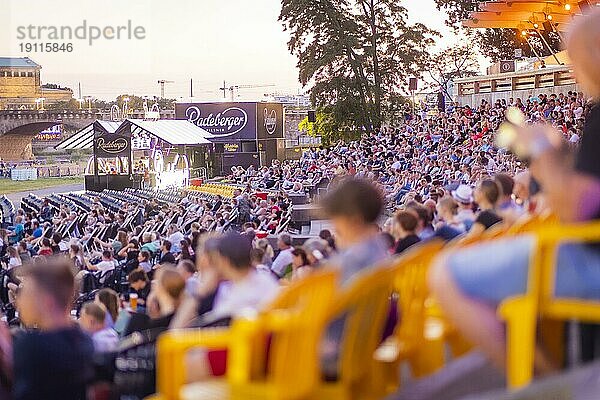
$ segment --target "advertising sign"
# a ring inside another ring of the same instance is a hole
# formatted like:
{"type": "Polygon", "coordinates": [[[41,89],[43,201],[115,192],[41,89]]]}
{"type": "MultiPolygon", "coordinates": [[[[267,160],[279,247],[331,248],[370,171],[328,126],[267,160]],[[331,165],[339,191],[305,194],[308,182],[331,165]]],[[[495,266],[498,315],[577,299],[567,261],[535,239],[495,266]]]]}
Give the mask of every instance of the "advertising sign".
{"type": "Polygon", "coordinates": [[[178,103],[176,106],[176,118],[187,120],[217,136],[211,140],[219,142],[237,140],[256,140],[256,123],[257,119],[256,108],[256,103],[178,103]]]}
{"type": "Polygon", "coordinates": [[[130,153],[131,143],[131,139],[126,136],[111,134],[102,134],[95,138],[96,155],[101,158],[120,157],[128,157],[130,153]]]}
{"type": "Polygon", "coordinates": [[[276,103],[257,103],[257,131],[258,139],[270,139],[283,138],[284,132],[283,128],[284,122],[283,108],[282,104],[276,103]]]}
{"type": "Polygon", "coordinates": [[[62,139],[62,125],[58,124],[51,127],[41,132],[32,139],[37,142],[50,141],[54,141],[62,139]]]}

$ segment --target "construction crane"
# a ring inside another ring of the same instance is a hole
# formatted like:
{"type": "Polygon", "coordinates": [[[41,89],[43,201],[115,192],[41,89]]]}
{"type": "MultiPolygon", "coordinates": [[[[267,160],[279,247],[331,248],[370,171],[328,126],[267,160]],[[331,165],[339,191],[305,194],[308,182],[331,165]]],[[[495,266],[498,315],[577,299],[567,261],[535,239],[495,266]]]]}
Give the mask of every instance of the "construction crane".
{"type": "Polygon", "coordinates": [[[164,98],[164,92],[165,84],[168,83],[174,83],[174,81],[166,80],[158,80],[158,84],[160,84],[161,96],[161,98],[165,99],[164,98]]]}
{"type": "Polygon", "coordinates": [[[273,84],[261,84],[239,85],[232,85],[228,87],[227,88],[226,83],[227,82],[223,81],[223,85],[219,90],[223,92],[223,97],[225,100],[227,91],[229,91],[230,95],[231,101],[234,101],[235,97],[235,91],[236,91],[240,89],[255,88],[270,87],[276,86],[273,84]]]}

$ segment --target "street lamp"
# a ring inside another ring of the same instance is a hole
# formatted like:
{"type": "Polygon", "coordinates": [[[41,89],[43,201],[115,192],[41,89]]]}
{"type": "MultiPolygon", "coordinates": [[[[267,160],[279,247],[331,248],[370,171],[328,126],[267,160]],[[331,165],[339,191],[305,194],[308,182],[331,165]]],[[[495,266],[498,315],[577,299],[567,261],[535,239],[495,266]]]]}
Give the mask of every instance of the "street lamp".
{"type": "Polygon", "coordinates": [[[41,97],[40,98],[36,98],[35,102],[36,102],[38,111],[39,110],[44,110],[44,102],[45,98],[41,97]]]}
{"type": "Polygon", "coordinates": [[[88,106],[88,111],[91,111],[91,107],[92,97],[90,96],[84,96],[84,100],[87,100],[88,106]]]}
{"type": "Polygon", "coordinates": [[[127,118],[128,112],[128,103],[130,100],[130,98],[129,97],[125,97],[124,99],[123,97],[123,103],[124,101],[123,108],[123,117],[124,119],[127,118]]]}
{"type": "Polygon", "coordinates": [[[79,102],[79,108],[81,111],[82,107],[82,103],[83,104],[85,100],[83,98],[80,98],[76,100],[79,102]]]}

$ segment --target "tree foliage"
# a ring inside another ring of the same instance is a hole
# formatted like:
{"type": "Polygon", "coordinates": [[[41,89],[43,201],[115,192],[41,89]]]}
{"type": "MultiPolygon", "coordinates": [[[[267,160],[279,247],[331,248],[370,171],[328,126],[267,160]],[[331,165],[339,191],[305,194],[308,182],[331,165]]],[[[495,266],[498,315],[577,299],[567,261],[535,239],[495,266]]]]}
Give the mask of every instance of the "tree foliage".
{"type": "Polygon", "coordinates": [[[449,85],[454,79],[477,75],[479,71],[479,65],[477,59],[477,55],[472,45],[463,43],[455,46],[449,47],[433,55],[428,69],[427,69],[429,77],[442,92],[448,97],[452,97],[449,92],[449,85]]]}
{"type": "Polygon", "coordinates": [[[331,118],[329,126],[332,130],[331,134],[336,135],[349,130],[356,132],[379,127],[384,121],[390,102],[395,101],[406,86],[409,76],[419,76],[427,62],[428,50],[436,33],[422,24],[408,25],[406,9],[396,0],[282,0],[282,7],[279,19],[290,36],[288,47],[291,53],[298,58],[299,78],[302,85],[309,87],[312,102],[331,118]]]}
{"type": "Polygon", "coordinates": [[[316,122],[312,123],[308,121],[308,117],[305,117],[298,125],[299,130],[313,137],[321,137],[321,143],[326,146],[334,143],[340,140],[352,140],[358,138],[358,132],[340,127],[336,122],[330,109],[319,109],[316,113],[316,122]]]}

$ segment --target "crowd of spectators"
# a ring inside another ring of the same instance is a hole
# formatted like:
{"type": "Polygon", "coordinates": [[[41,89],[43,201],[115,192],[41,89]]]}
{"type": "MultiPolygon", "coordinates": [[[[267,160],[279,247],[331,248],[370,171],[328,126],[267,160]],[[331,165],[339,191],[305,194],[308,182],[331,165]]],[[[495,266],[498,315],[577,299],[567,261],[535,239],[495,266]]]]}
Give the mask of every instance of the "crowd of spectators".
{"type": "MultiPolygon", "coordinates": [[[[15,398],[54,398],[44,388],[78,397],[96,374],[84,360],[96,353],[119,355],[127,351],[128,336],[135,332],[152,332],[147,341],[152,344],[160,332],[173,327],[221,326],[250,308],[258,311],[277,295],[279,287],[303,278],[324,264],[343,265],[341,284],[366,267],[436,236],[448,241],[458,237],[475,237],[501,223],[511,223],[546,206],[537,196],[528,170],[511,153],[494,145],[496,132],[511,101],[483,102],[477,107],[453,105],[435,117],[424,114],[411,116],[398,128],[384,128],[353,142],[339,144],[329,149],[310,149],[299,160],[277,163],[259,170],[234,168],[230,179],[241,185],[232,198],[183,195],[178,202],[162,202],[155,198],[109,204],[101,197],[89,197],[89,209],[71,208],[67,202],[54,207],[46,198],[38,209],[18,210],[14,226],[0,231],[5,267],[4,303],[19,309],[17,322],[26,330],[16,335],[4,357],[15,398]],[[335,229],[335,241],[329,230],[297,247],[289,234],[282,233],[273,247],[259,232],[274,232],[283,213],[291,207],[286,198],[291,194],[304,194],[325,179],[329,188],[322,203],[335,229]],[[41,379],[30,371],[33,364],[56,371],[41,379]],[[265,200],[254,193],[265,188],[278,190],[265,200]],[[60,374],[74,377],[67,386],[56,387],[60,374]],[[78,316],[80,329],[72,327],[73,311],[78,316]],[[60,347],[61,356],[51,353],[60,347]],[[12,351],[15,361],[6,357],[12,351]],[[35,334],[27,329],[37,327],[35,334]]],[[[561,131],[566,142],[576,145],[583,135],[582,130],[589,107],[580,94],[568,93],[515,101],[531,122],[548,121],[561,131]]],[[[332,324],[324,341],[329,344],[322,357],[324,375],[334,375],[343,325],[332,324]]],[[[194,360],[199,365],[207,365],[193,379],[224,374],[226,352],[207,353],[194,360]]],[[[155,386],[150,385],[119,389],[139,397],[151,393],[155,386]]],[[[112,357],[113,380],[127,382],[128,371],[119,370],[112,357]]]]}
{"type": "MultiPolygon", "coordinates": [[[[91,388],[98,393],[103,389],[126,398],[141,398],[155,392],[155,344],[159,335],[168,329],[227,326],[236,318],[263,310],[287,286],[326,266],[340,269],[338,283],[342,288],[368,268],[433,238],[450,241],[477,239],[487,232],[533,215],[552,212],[567,221],[598,218],[599,171],[594,158],[598,148],[598,112],[581,93],[570,92],[480,103],[472,107],[455,103],[437,115],[424,110],[408,117],[397,127],[385,127],[351,141],[325,149],[310,149],[298,160],[287,160],[257,169],[234,167],[228,180],[239,185],[230,199],[219,195],[203,196],[188,192],[165,199],[153,194],[147,198],[136,192],[75,195],[43,200],[38,206],[18,210],[13,226],[0,230],[0,244],[2,264],[0,295],[8,324],[0,323],[0,397],[17,399],[84,399],[91,388]],[[496,146],[497,131],[509,106],[519,107],[527,123],[543,123],[562,136],[560,150],[537,137],[526,164],[507,149],[496,146]],[[296,246],[292,234],[278,232],[284,213],[290,212],[289,196],[314,193],[313,188],[327,189],[318,199],[333,228],[296,246]],[[576,169],[570,169],[565,152],[576,150],[576,169]],[[272,190],[266,200],[256,191],[272,190]],[[585,195],[590,207],[578,207],[585,195]],[[266,235],[278,233],[276,244],[266,235]]],[[[475,246],[473,252],[444,253],[437,261],[430,281],[442,307],[458,328],[499,365],[503,364],[502,330],[495,318],[495,306],[507,296],[524,290],[532,239],[520,237],[511,241],[475,246]]],[[[339,358],[344,329],[344,317],[329,323],[319,349],[322,375],[328,381],[339,379],[339,358]]],[[[189,382],[226,374],[227,349],[216,351],[193,351],[186,360],[189,382]]],[[[570,261],[562,289],[571,297],[581,295],[575,262],[584,265],[598,262],[596,246],[569,247],[560,260],[570,261]]],[[[589,277],[589,286],[600,282],[595,269],[580,274],[589,277]]],[[[588,88],[597,99],[600,91],[588,88]]]]}

